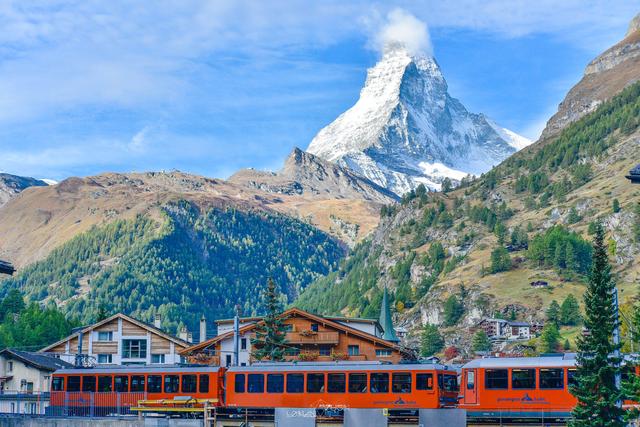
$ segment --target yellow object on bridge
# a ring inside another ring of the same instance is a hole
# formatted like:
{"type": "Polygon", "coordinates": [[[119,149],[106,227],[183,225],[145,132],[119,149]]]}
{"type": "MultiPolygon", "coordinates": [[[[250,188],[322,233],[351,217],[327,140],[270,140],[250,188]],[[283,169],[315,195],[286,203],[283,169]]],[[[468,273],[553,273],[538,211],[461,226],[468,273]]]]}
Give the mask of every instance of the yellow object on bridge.
{"type": "Polygon", "coordinates": [[[138,401],[138,406],[131,407],[131,411],[146,412],[178,412],[182,413],[189,412],[203,412],[207,408],[213,406],[218,403],[218,399],[214,398],[210,399],[201,399],[186,397],[182,398],[167,399],[151,400],[142,400],[138,401]]]}

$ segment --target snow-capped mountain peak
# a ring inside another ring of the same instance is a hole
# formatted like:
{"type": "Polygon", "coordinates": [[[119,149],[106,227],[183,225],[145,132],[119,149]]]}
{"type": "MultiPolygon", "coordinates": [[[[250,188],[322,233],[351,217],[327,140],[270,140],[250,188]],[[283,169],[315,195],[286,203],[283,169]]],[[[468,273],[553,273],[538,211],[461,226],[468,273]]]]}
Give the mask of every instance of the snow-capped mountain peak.
{"type": "Polygon", "coordinates": [[[319,132],[306,150],[320,157],[348,167],[376,183],[400,195],[423,183],[433,189],[439,189],[441,181],[447,177],[457,181],[467,174],[477,175],[485,172],[511,154],[529,144],[529,140],[497,125],[481,114],[469,113],[459,101],[448,94],[448,86],[434,57],[425,55],[415,56],[398,44],[387,46],[380,61],[368,71],[366,81],[356,104],[319,132]]]}

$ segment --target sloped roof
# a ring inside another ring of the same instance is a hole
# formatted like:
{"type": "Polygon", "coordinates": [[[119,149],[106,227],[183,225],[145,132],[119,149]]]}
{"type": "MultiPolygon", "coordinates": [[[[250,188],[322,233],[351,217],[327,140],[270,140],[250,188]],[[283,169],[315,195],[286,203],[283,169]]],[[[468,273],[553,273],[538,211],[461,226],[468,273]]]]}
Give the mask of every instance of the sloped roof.
{"type": "Polygon", "coordinates": [[[6,261],[0,260],[0,274],[5,274],[12,275],[15,271],[15,269],[12,264],[6,261]]]}
{"type": "Polygon", "coordinates": [[[72,368],[73,365],[57,358],[40,353],[32,352],[28,352],[7,348],[1,351],[0,354],[6,357],[11,357],[21,361],[26,364],[34,367],[38,369],[45,370],[53,372],[59,369],[72,368]]]}
{"type": "MultiPolygon", "coordinates": [[[[286,318],[294,316],[298,316],[307,318],[315,322],[324,324],[332,328],[346,332],[351,335],[357,336],[364,339],[397,351],[403,354],[408,354],[408,351],[394,343],[338,322],[324,317],[313,314],[297,308],[292,308],[285,311],[278,316],[281,318],[286,318]]],[[[206,348],[222,340],[233,337],[233,331],[229,331],[198,344],[192,346],[179,352],[182,355],[187,355],[206,348]]],[[[239,332],[243,334],[250,331],[263,322],[260,321],[240,327],[239,332]]]]}
{"type": "Polygon", "coordinates": [[[172,335],[150,324],[121,313],[117,313],[101,321],[78,330],[70,335],[57,342],[50,345],[40,350],[41,352],[45,352],[67,341],[79,336],[82,331],[83,334],[112,321],[118,318],[125,320],[164,338],[171,341],[180,346],[184,347],[188,347],[190,343],[172,335]]]}

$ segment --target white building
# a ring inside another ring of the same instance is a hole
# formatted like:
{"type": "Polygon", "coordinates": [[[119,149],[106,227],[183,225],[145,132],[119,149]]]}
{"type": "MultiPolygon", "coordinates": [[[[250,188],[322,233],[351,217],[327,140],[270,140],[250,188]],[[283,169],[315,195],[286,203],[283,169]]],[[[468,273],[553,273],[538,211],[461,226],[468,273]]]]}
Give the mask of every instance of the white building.
{"type": "Polygon", "coordinates": [[[510,321],[503,319],[485,318],[476,325],[476,328],[484,330],[491,339],[502,340],[527,340],[531,338],[532,334],[530,324],[525,322],[510,321]]]}

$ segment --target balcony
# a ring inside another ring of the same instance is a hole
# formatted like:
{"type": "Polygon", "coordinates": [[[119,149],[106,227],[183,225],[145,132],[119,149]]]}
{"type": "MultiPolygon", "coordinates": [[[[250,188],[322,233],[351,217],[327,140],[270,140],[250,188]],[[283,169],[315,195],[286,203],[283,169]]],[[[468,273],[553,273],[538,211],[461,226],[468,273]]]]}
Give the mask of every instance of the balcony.
{"type": "Polygon", "coordinates": [[[293,344],[334,344],[334,345],[339,343],[339,332],[315,332],[305,331],[303,332],[288,332],[286,335],[286,339],[288,343],[293,344]]]}

